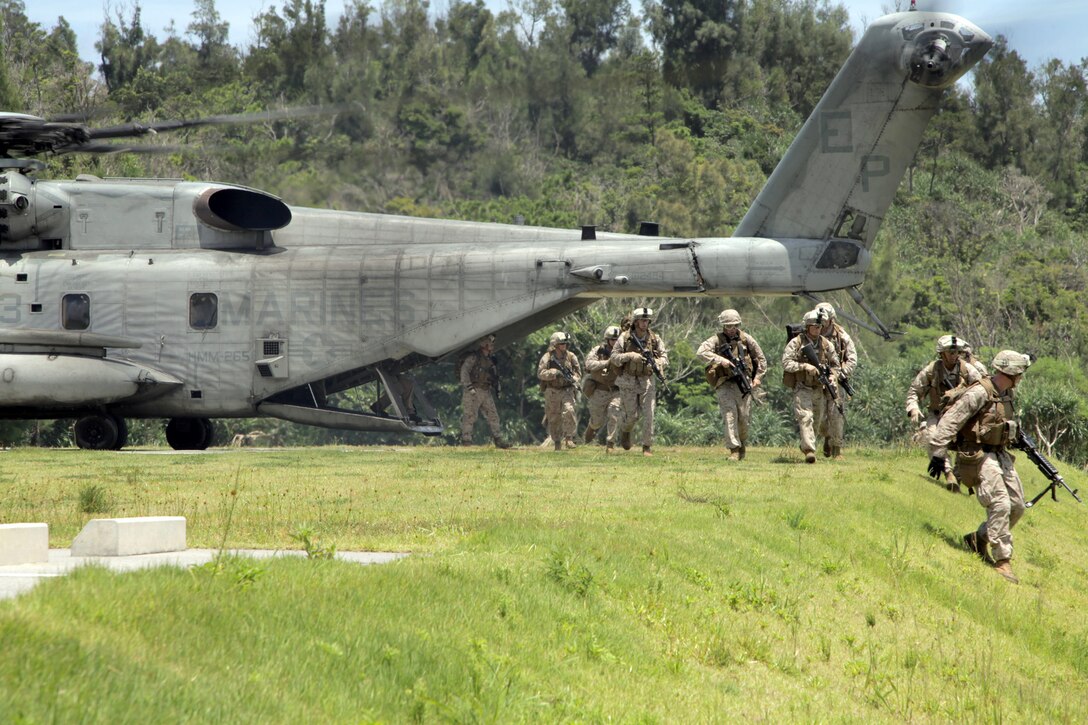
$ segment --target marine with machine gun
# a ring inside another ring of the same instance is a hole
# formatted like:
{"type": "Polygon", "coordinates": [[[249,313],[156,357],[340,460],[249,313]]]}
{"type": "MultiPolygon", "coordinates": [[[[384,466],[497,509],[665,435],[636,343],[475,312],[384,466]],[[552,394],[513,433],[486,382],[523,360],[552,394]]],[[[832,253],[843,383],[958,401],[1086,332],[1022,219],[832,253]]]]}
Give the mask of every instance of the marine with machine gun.
{"type": "Polygon", "coordinates": [[[571,337],[568,332],[558,331],[551,335],[548,349],[538,363],[537,375],[543,389],[545,401],[545,413],[550,437],[557,452],[565,446],[570,449],[576,448],[574,437],[577,426],[577,417],[575,409],[575,402],[581,375],[581,368],[577,357],[569,348],[571,337]]]}
{"type": "Polygon", "coordinates": [[[937,478],[944,474],[949,448],[954,445],[960,454],[961,480],[969,486],[974,484],[977,500],[987,509],[987,517],[977,529],[963,536],[965,544],[1007,580],[1016,584],[1019,580],[1012,570],[1013,544],[1012,531],[1026,509],[1022,485],[1009,450],[1019,438],[1019,427],[1013,402],[1014,389],[1033,359],[1013,350],[1003,350],[993,359],[993,376],[973,383],[945,410],[930,437],[929,448],[931,457],[928,469],[931,476],[937,478]],[[969,479],[964,462],[977,460],[977,479],[969,479]]]}
{"type": "Polygon", "coordinates": [[[736,309],[726,309],[717,317],[721,331],[703,341],[696,352],[697,356],[706,363],[706,377],[717,398],[724,426],[725,444],[729,451],[729,460],[739,461],[745,458],[752,400],[752,391],[760,387],[767,368],[766,358],[755,338],[740,329],[742,318],[736,309]]]}

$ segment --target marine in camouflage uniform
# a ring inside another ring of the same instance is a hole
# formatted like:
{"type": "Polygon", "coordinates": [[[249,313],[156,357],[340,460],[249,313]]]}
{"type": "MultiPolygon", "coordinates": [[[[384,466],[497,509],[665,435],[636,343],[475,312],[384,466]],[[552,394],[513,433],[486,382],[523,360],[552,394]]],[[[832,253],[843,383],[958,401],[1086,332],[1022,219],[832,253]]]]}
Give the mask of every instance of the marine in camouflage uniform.
{"type": "MultiPolygon", "coordinates": [[[[916,427],[916,440],[928,441],[929,434],[937,423],[947,405],[949,391],[975,383],[982,378],[977,369],[961,357],[963,346],[962,338],[952,335],[944,335],[937,340],[936,347],[937,358],[921,369],[912,382],[906,400],[906,412],[916,427]]],[[[960,489],[958,479],[950,462],[946,460],[945,481],[948,489],[957,493],[960,489]]]]}
{"type": "Polygon", "coordinates": [[[538,362],[537,375],[543,388],[545,403],[545,414],[548,425],[549,435],[554,444],[554,449],[558,451],[564,446],[571,448],[575,447],[574,436],[577,425],[575,406],[577,387],[581,379],[581,369],[577,356],[568,349],[571,339],[567,332],[556,332],[551,336],[548,349],[538,362]]]}
{"type": "MultiPolygon", "coordinates": [[[[815,309],[822,317],[822,327],[821,334],[832,343],[839,358],[841,377],[849,379],[857,368],[857,354],[855,345],[849,333],[837,322],[834,307],[829,303],[824,302],[817,305],[815,309]]],[[[820,433],[824,438],[823,453],[825,457],[833,457],[840,461],[843,457],[841,451],[844,440],[845,410],[848,398],[846,391],[840,389],[839,402],[843,409],[841,413],[837,405],[828,406],[820,433]]],[[[837,378],[832,382],[842,385],[837,378]]]]}
{"type": "Polygon", "coordinates": [[[642,417],[642,446],[644,455],[650,456],[653,438],[656,385],[653,371],[640,349],[639,344],[651,356],[662,374],[668,363],[667,351],[662,340],[648,328],[654,314],[651,308],[638,308],[633,311],[631,327],[620,335],[611,356],[612,363],[619,366],[619,374],[616,380],[621,400],[621,411],[619,425],[622,447],[626,450],[631,448],[631,433],[636,422],[642,417]]]}
{"type": "Polygon", "coordinates": [[[461,445],[472,445],[472,434],[478,416],[481,412],[490,429],[495,446],[499,448],[509,448],[509,444],[502,439],[499,418],[493,394],[498,381],[497,370],[493,354],[494,344],[494,336],[487,336],[479,341],[477,350],[467,355],[460,365],[459,380],[463,387],[461,431],[461,445]]]}
{"type": "Polygon", "coordinates": [[[723,330],[703,341],[697,350],[697,357],[707,363],[708,379],[713,378],[713,384],[723,421],[726,447],[730,450],[729,459],[739,461],[745,457],[753,393],[760,386],[767,367],[766,357],[756,339],[740,329],[741,317],[737,310],[729,309],[723,311],[717,318],[723,330]],[[748,394],[741,394],[734,365],[722,354],[727,346],[733,357],[744,365],[746,375],[752,388],[748,394]]]}
{"type": "Polygon", "coordinates": [[[604,332],[603,342],[588,353],[585,359],[586,378],[583,384],[583,391],[588,402],[590,418],[584,437],[587,443],[591,442],[602,428],[606,428],[606,452],[613,451],[622,403],[616,381],[619,371],[617,367],[611,363],[611,355],[615,344],[621,333],[619,326],[608,326],[604,332]]]}
{"type": "Polygon", "coordinates": [[[801,450],[805,455],[806,463],[816,463],[816,431],[824,427],[827,408],[835,405],[835,399],[825,391],[819,380],[819,369],[808,362],[803,352],[803,345],[813,344],[820,365],[829,369],[829,377],[833,391],[837,394],[837,382],[839,371],[838,356],[831,342],[821,335],[822,325],[819,313],[813,310],[803,316],[804,332],[796,336],[788,342],[782,355],[783,383],[794,390],[793,402],[795,418],[798,424],[801,450]]]}
{"type": "Polygon", "coordinates": [[[944,471],[949,447],[955,444],[960,452],[961,460],[967,455],[977,460],[977,499],[987,512],[987,517],[977,529],[964,536],[965,545],[987,561],[987,546],[992,554],[994,569],[1009,581],[1016,583],[1018,579],[1010,567],[1013,554],[1012,530],[1024,513],[1025,505],[1022,485],[1014,466],[1014,459],[1008,450],[1016,440],[1017,428],[1013,398],[1014,388],[1032,361],[1029,356],[1009,350],[998,353],[993,362],[994,374],[969,386],[943,414],[930,436],[930,474],[936,478],[944,471]]]}

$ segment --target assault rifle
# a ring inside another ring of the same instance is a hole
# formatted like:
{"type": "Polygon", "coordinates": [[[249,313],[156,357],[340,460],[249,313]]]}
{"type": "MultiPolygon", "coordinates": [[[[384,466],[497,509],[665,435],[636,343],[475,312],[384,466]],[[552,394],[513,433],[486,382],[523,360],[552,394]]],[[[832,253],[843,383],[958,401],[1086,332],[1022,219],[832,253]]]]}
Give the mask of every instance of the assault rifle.
{"type": "Polygon", "coordinates": [[[577,385],[572,371],[568,367],[562,364],[553,354],[549,361],[549,367],[558,370],[564,379],[565,379],[573,386],[577,385]]]}
{"type": "Polygon", "coordinates": [[[853,398],[855,394],[855,392],[846,375],[840,374],[838,380],[840,386],[846,394],[853,398]]]}
{"type": "Polygon", "coordinates": [[[1047,487],[1026,504],[1027,509],[1032,507],[1049,492],[1053,500],[1057,501],[1057,488],[1059,484],[1066,489],[1078,503],[1083,503],[1078,494],[1078,490],[1071,489],[1061,476],[1056,468],[1037,448],[1033,439],[1020,428],[1018,428],[1016,438],[1013,444],[1015,448],[1023,451],[1050,483],[1047,487]]]}
{"type": "Polygon", "coordinates": [[[752,390],[752,384],[748,377],[742,354],[739,358],[733,354],[730,343],[727,341],[718,348],[718,353],[732,364],[734,371],[733,379],[736,383],[743,399],[743,397],[750,394],[752,390]]]}
{"type": "Polygon", "coordinates": [[[812,342],[807,342],[801,346],[801,350],[808,363],[817,369],[818,377],[820,383],[824,389],[834,402],[836,407],[841,415],[844,415],[844,409],[842,403],[838,398],[830,379],[830,370],[828,366],[821,365],[816,351],[812,342]]]}
{"type": "Polygon", "coordinates": [[[661,382],[663,387],[667,388],[667,383],[657,364],[651,351],[648,351],[633,331],[630,331],[630,338],[638,348],[640,353],[651,368],[657,379],[661,382]]]}

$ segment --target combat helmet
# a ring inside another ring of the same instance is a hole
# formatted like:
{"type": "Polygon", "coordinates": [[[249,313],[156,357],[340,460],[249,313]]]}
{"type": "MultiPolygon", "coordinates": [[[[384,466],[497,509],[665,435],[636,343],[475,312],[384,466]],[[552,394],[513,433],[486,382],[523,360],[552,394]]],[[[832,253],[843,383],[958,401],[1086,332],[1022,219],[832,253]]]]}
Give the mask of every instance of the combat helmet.
{"type": "Polygon", "coordinates": [[[646,307],[641,307],[633,310],[631,316],[632,321],[643,319],[652,320],[654,317],[654,313],[653,309],[646,307]]]}
{"type": "Polygon", "coordinates": [[[806,327],[810,325],[821,325],[821,315],[817,310],[813,309],[805,313],[803,317],[803,323],[806,327]]]}
{"type": "Polygon", "coordinates": [[[486,335],[478,340],[477,345],[478,348],[481,348],[489,344],[493,344],[495,341],[495,335],[486,335]]]}
{"type": "Polygon", "coordinates": [[[820,302],[815,306],[815,311],[821,314],[826,319],[834,320],[836,317],[834,306],[830,303],[826,302],[820,302]]]}
{"type": "Polygon", "coordinates": [[[937,340],[936,349],[938,356],[944,352],[952,352],[957,353],[962,351],[967,347],[965,342],[960,338],[955,335],[944,335],[937,340]]]}
{"type": "Polygon", "coordinates": [[[993,368],[1009,376],[1015,376],[1023,374],[1026,370],[1033,362],[1033,358],[1029,355],[1010,350],[1003,350],[996,355],[992,364],[993,368]]]}
{"type": "Polygon", "coordinates": [[[609,325],[604,331],[603,337],[607,339],[611,339],[616,340],[621,334],[621,330],[619,326],[613,325],[609,325]]]}
{"type": "Polygon", "coordinates": [[[734,309],[726,309],[717,316],[718,323],[723,327],[733,325],[739,326],[741,323],[741,317],[738,311],[734,309]]]}
{"type": "Polygon", "coordinates": [[[571,341],[571,337],[569,333],[562,331],[557,331],[550,336],[549,343],[551,347],[561,344],[569,344],[571,341]]]}

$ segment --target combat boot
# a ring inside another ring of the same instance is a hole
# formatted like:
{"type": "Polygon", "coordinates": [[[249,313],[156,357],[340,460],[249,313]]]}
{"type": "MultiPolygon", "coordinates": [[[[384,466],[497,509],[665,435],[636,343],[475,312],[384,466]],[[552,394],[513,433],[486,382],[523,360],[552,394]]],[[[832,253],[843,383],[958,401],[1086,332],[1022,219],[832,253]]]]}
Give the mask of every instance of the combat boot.
{"type": "Polygon", "coordinates": [[[497,436],[492,439],[494,444],[497,449],[509,449],[512,445],[500,437],[497,436]]]}
{"type": "Polygon", "coordinates": [[[606,454],[610,454],[614,453],[614,444],[611,442],[607,442],[605,450],[606,454]]]}
{"type": "Polygon", "coordinates": [[[746,447],[742,444],[738,450],[737,448],[738,456],[738,460],[744,460],[746,453],[746,447]]]}
{"type": "Polygon", "coordinates": [[[805,464],[814,464],[816,461],[816,456],[814,452],[810,451],[805,453],[805,464]]]}
{"type": "Polygon", "coordinates": [[[650,457],[653,455],[651,450],[651,446],[645,445],[642,448],[642,452],[643,456],[650,457]]]}
{"type": "Polygon", "coordinates": [[[959,493],[961,490],[959,483],[954,474],[950,470],[945,472],[946,487],[948,491],[955,493],[959,493]]]}
{"type": "Polygon", "coordinates": [[[585,443],[592,443],[599,429],[587,426],[584,435],[584,439],[585,443]]]}
{"type": "Polygon", "coordinates": [[[823,457],[832,457],[832,449],[829,438],[825,438],[823,445],[823,457]]]}
{"type": "Polygon", "coordinates": [[[994,569],[1009,582],[1017,584],[1019,583],[1019,579],[1013,572],[1011,568],[1011,564],[1009,559],[1003,559],[998,561],[994,565],[994,569]]]}
{"type": "Polygon", "coordinates": [[[833,446],[831,449],[831,456],[832,460],[844,460],[844,456],[842,455],[841,448],[837,446],[833,446]]]}
{"type": "Polygon", "coordinates": [[[984,539],[978,536],[976,530],[964,535],[963,540],[968,550],[974,553],[985,563],[992,565],[995,563],[988,553],[988,542],[984,539]]]}
{"type": "Polygon", "coordinates": [[[565,438],[564,444],[567,449],[572,449],[576,448],[576,443],[572,437],[565,438]]]}
{"type": "Polygon", "coordinates": [[[460,445],[468,447],[473,445],[473,443],[471,439],[462,438],[461,441],[460,445]]]}
{"type": "Polygon", "coordinates": [[[562,440],[557,438],[558,439],[554,439],[554,450],[557,451],[561,451],[562,449],[562,440]]]}
{"type": "Polygon", "coordinates": [[[631,437],[630,431],[622,432],[621,439],[621,445],[624,450],[630,450],[632,446],[631,437]]]}
{"type": "Polygon", "coordinates": [[[733,461],[741,461],[740,450],[739,448],[737,449],[730,449],[730,454],[729,452],[728,460],[733,461]]]}

